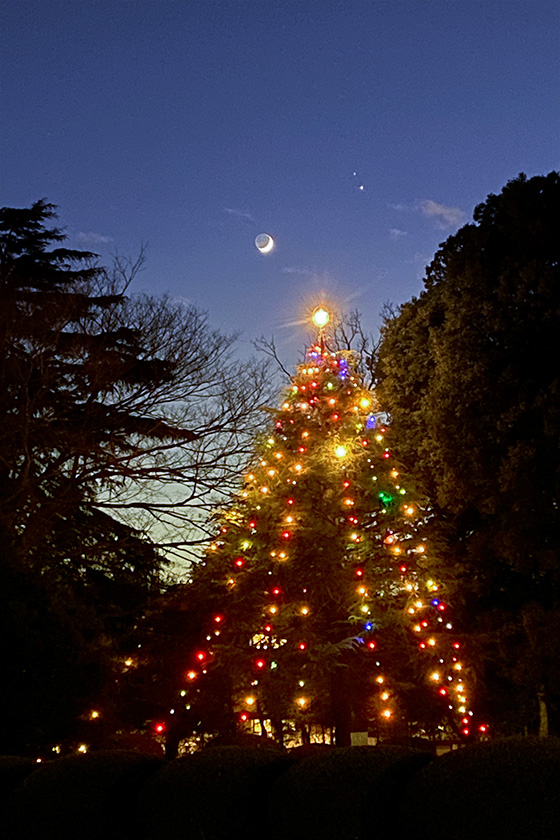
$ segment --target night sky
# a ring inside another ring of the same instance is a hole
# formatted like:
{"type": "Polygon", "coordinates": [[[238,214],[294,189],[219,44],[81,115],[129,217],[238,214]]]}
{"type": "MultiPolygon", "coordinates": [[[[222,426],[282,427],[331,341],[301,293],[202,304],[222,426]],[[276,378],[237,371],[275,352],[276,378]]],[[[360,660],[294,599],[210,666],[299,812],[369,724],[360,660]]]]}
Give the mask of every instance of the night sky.
{"type": "Polygon", "coordinates": [[[288,365],[297,362],[308,331],[298,322],[323,291],[343,309],[360,309],[366,329],[377,330],[383,302],[401,303],[420,291],[423,271],[440,243],[471,217],[474,206],[523,170],[529,176],[559,168],[560,4],[553,0],[251,0],[13,0],[3,5],[1,30],[2,90],[1,205],[27,206],[42,196],[57,205],[73,247],[94,250],[107,262],[113,252],[134,256],[142,242],[148,243],[147,266],[133,287],[138,291],[164,292],[208,310],[212,325],[242,332],[248,354],[252,338],[273,335],[288,365]],[[278,243],[271,255],[261,255],[253,245],[257,233],[270,233],[278,243]]]}

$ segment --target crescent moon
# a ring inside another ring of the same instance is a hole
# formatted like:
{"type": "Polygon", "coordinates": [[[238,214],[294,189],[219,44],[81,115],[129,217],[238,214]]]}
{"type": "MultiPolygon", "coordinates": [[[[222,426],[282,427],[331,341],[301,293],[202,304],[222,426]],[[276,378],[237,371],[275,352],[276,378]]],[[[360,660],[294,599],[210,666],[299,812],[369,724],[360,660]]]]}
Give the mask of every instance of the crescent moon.
{"type": "Polygon", "coordinates": [[[260,253],[266,254],[270,252],[274,247],[275,243],[273,237],[268,234],[261,234],[255,238],[255,244],[260,253]]]}

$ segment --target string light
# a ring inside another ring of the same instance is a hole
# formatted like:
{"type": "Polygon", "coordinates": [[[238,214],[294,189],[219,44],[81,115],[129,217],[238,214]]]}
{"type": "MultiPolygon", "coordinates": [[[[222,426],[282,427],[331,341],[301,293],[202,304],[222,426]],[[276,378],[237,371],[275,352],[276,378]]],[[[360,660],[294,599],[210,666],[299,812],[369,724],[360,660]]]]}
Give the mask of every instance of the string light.
{"type": "MultiPolygon", "coordinates": [[[[299,606],[299,614],[306,619],[306,641],[294,639],[290,625],[298,606],[294,602],[292,571],[299,575],[300,553],[313,524],[307,480],[313,480],[315,464],[335,464],[344,478],[340,495],[327,486],[324,499],[331,499],[332,515],[325,515],[318,503],[316,512],[325,520],[325,535],[335,522],[339,537],[345,540],[340,569],[361,581],[354,591],[363,600],[351,608],[366,633],[373,629],[377,598],[399,597],[407,625],[416,636],[425,666],[426,685],[433,685],[434,695],[448,696],[441,682],[449,683],[451,711],[469,716],[465,683],[453,685],[464,666],[447,655],[449,640],[434,634],[452,630],[450,621],[443,625],[439,614],[447,608],[439,593],[440,583],[432,578],[423,579],[427,563],[417,569],[413,557],[427,553],[425,542],[414,542],[415,517],[425,515],[413,494],[403,486],[390,449],[384,443],[385,428],[372,410],[375,400],[365,392],[346,357],[331,355],[321,332],[319,343],[311,349],[282,405],[283,414],[274,419],[272,435],[262,441],[260,467],[246,476],[246,484],[240,491],[238,512],[226,513],[230,527],[221,527],[222,538],[210,546],[214,562],[229,558],[239,571],[239,598],[233,591],[235,578],[226,579],[232,605],[241,610],[252,582],[264,574],[272,576],[269,585],[262,590],[282,605],[282,616],[276,605],[261,602],[253,642],[256,648],[279,650],[274,661],[261,658],[251,660],[257,670],[290,668],[288,651],[314,652],[315,617],[318,613],[313,577],[309,577],[309,604],[299,606]],[[297,540],[294,516],[275,513],[274,498],[285,512],[297,502],[297,540]],[[370,574],[378,575],[382,562],[387,579],[380,588],[370,574]],[[380,532],[382,514],[394,530],[380,532]],[[263,616],[275,616],[275,632],[270,624],[264,624],[263,616]],[[261,505],[254,504],[257,497],[262,499],[262,514],[249,518],[261,505]],[[289,554],[279,550],[279,545],[296,546],[289,554]],[[363,480],[362,464],[368,472],[367,490],[363,480]],[[239,538],[242,530],[250,534],[251,540],[239,538]],[[378,502],[371,482],[377,483],[378,502]],[[293,497],[286,498],[286,482],[293,497]],[[354,568],[358,557],[364,566],[354,568]],[[286,594],[274,582],[281,581],[286,594]],[[407,593],[413,597],[406,604],[407,593]],[[357,515],[348,515],[353,508],[357,515]]],[[[231,631],[239,632],[239,611],[229,615],[226,605],[223,613],[213,617],[216,624],[223,624],[224,644],[231,644],[231,631]]],[[[357,636],[354,643],[371,652],[378,647],[374,640],[357,636]]],[[[259,689],[260,712],[266,714],[266,695],[259,689]]],[[[308,698],[301,696],[294,700],[301,710],[308,707],[308,698]]],[[[310,553],[310,571],[315,572],[319,558],[310,553]]],[[[380,715],[388,721],[394,714],[393,709],[383,708],[380,715]]],[[[210,651],[197,656],[198,662],[212,661],[210,651]]],[[[247,706],[255,707],[257,697],[250,695],[244,699],[247,706]]],[[[196,671],[187,672],[188,680],[196,680],[200,675],[196,671]]],[[[386,689],[379,697],[384,703],[391,695],[386,689]]],[[[473,728],[466,716],[462,729],[473,728]]],[[[376,676],[377,684],[384,685],[385,676],[376,676]]],[[[246,722],[250,716],[245,712],[237,719],[246,722]]],[[[309,656],[294,657],[305,664],[309,656]]],[[[212,645],[222,644],[211,635],[212,645]]]]}

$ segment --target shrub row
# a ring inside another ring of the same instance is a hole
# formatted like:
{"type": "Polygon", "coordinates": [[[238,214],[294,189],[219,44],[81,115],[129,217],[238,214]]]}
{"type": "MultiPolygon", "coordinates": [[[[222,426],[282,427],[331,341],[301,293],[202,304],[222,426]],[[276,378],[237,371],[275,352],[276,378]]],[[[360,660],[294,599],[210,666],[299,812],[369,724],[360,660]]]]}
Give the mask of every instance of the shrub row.
{"type": "Polygon", "coordinates": [[[8,840],[175,840],[231,840],[257,838],[276,840],[364,840],[412,838],[416,840],[485,840],[558,840],[560,836],[560,740],[507,739],[463,748],[435,759],[426,751],[397,746],[334,748],[289,753],[278,748],[244,747],[215,747],[168,762],[162,758],[121,751],[91,753],[38,765],[21,758],[0,758],[1,835],[8,840]]]}

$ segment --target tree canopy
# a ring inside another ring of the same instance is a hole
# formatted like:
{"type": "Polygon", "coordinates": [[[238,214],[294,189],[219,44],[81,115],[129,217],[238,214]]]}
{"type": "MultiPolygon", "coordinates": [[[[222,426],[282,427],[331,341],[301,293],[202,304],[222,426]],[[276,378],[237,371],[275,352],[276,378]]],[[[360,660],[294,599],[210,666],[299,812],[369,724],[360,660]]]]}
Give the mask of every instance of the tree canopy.
{"type": "MultiPolygon", "coordinates": [[[[405,304],[384,324],[377,371],[381,399],[390,415],[396,451],[427,490],[436,509],[447,524],[449,545],[464,572],[465,591],[479,598],[478,610],[501,608],[521,628],[535,625],[535,610],[557,610],[560,606],[560,449],[560,383],[558,363],[560,356],[560,174],[553,172],[545,176],[514,178],[497,194],[475,208],[473,220],[444,242],[427,268],[422,294],[405,304]]],[[[540,675],[531,667],[534,690],[541,682],[553,689],[552,665],[540,657],[540,675]]],[[[536,639],[522,632],[527,656],[535,662],[536,639]]],[[[486,626],[489,633],[504,624],[486,626]]]]}
{"type": "Polygon", "coordinates": [[[52,246],[66,239],[59,228],[47,226],[55,216],[54,207],[41,200],[28,209],[3,208],[0,212],[0,287],[2,298],[0,317],[0,415],[0,528],[28,554],[50,534],[61,534],[78,519],[88,533],[107,531],[108,516],[134,511],[160,525],[173,524],[175,543],[190,543],[203,506],[207,506],[212,494],[226,491],[245,454],[246,435],[252,428],[259,401],[267,386],[264,365],[236,360],[234,349],[235,337],[211,329],[203,312],[162,298],[125,294],[140,264],[127,267],[121,259],[110,271],[96,265],[93,254],[52,246]]]}
{"type": "Polygon", "coordinates": [[[161,592],[163,573],[172,551],[197,546],[205,537],[205,522],[214,505],[226,496],[245,459],[248,440],[269,384],[265,364],[236,359],[235,336],[211,329],[205,313],[163,297],[130,295],[130,286],[140,266],[118,258],[110,269],[99,266],[93,253],[65,248],[65,233],[54,225],[55,207],[41,199],[30,208],[0,208],[0,557],[2,612],[12,632],[1,635],[0,656],[13,691],[5,696],[3,723],[10,730],[9,705],[17,722],[6,735],[18,749],[30,749],[48,738],[72,731],[74,713],[106,689],[111,658],[121,661],[139,619],[151,599],[161,592]],[[41,715],[41,706],[54,704],[58,692],[66,715],[41,715]],[[66,637],[63,656],[40,640],[66,637]],[[41,668],[29,653],[34,645],[40,653],[41,668]]]}

